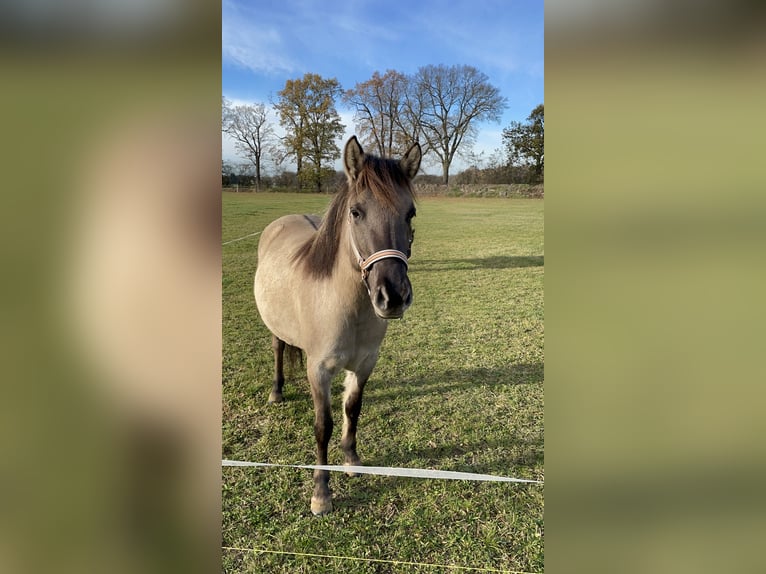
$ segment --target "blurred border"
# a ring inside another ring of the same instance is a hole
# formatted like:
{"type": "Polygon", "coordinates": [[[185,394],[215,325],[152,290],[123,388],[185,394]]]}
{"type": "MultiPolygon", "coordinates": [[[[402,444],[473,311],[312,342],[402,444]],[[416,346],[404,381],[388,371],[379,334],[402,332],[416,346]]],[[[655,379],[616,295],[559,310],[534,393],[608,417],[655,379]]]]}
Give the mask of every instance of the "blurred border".
{"type": "Polygon", "coordinates": [[[766,178],[762,157],[766,114],[766,44],[762,2],[624,2],[546,1],[546,168],[546,571],[551,572],[762,572],[766,566],[760,543],[766,534],[766,512],[760,487],[764,482],[764,368],[761,356],[765,290],[766,178]]]}
{"type": "MultiPolygon", "coordinates": [[[[3,146],[2,224],[3,300],[2,346],[0,571],[202,572],[220,567],[220,181],[220,5],[201,2],[37,1],[2,6],[3,146]]],[[[764,231],[766,172],[762,167],[766,90],[763,8],[756,2],[626,2],[549,0],[546,5],[548,147],[547,174],[546,388],[547,567],[548,572],[686,572],[766,570],[760,546],[765,534],[763,417],[764,231]]]]}
{"type": "Polygon", "coordinates": [[[0,485],[0,570],[7,572],[206,572],[220,568],[220,96],[221,4],[196,1],[109,2],[98,0],[37,0],[0,6],[0,61],[3,132],[2,238],[3,288],[0,485]]]}

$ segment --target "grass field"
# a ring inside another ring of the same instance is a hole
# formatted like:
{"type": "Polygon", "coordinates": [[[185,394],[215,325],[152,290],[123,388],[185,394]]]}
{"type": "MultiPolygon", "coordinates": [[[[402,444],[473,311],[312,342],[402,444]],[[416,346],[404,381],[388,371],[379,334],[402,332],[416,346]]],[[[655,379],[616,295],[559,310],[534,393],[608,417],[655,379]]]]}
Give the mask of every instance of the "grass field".
{"type": "MultiPolygon", "coordinates": [[[[366,388],[358,435],[358,450],[364,464],[476,472],[543,480],[543,270],[543,200],[422,198],[419,203],[410,273],[415,302],[402,320],[391,322],[376,368],[366,388]]],[[[281,554],[236,550],[223,550],[223,572],[458,572],[453,568],[304,556],[308,554],[542,573],[544,553],[543,486],[506,483],[485,483],[365,476],[356,479],[332,472],[330,485],[334,495],[335,512],[318,519],[308,511],[312,487],[311,470],[284,469],[223,468],[223,546],[286,553],[281,554]]],[[[223,245],[223,458],[295,464],[314,464],[313,409],[305,371],[286,372],[285,403],[267,406],[273,367],[270,336],[257,314],[252,293],[258,235],[223,245]]],[[[330,200],[327,196],[288,194],[223,194],[223,242],[257,232],[276,217],[288,213],[321,213],[330,200]]],[[[336,426],[329,452],[329,464],[342,464],[340,436],[342,380],[340,376],[333,381],[333,410],[336,426]]]]}

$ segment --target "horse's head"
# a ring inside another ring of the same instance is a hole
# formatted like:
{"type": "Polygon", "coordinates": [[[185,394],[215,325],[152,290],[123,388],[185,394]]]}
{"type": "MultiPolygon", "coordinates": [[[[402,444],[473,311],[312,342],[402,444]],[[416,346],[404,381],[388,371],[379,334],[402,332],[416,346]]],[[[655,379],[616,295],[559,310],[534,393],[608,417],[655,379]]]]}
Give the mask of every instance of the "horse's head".
{"type": "Polygon", "coordinates": [[[350,191],[346,205],[352,251],[368,290],[375,313],[383,319],[400,318],[412,302],[412,289],[407,272],[413,237],[412,220],[415,215],[414,197],[411,182],[419,169],[421,158],[421,148],[416,142],[400,161],[366,155],[355,136],[347,142],[344,151],[344,166],[349,182],[350,191]]]}

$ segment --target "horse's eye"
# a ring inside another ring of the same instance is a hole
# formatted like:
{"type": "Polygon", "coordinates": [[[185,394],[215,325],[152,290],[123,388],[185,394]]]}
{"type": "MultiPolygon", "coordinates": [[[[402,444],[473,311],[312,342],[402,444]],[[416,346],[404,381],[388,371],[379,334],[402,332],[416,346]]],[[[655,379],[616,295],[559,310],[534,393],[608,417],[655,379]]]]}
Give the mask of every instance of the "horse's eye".
{"type": "Polygon", "coordinates": [[[361,216],[361,212],[358,208],[354,207],[350,207],[350,214],[353,219],[358,220],[361,216]]]}

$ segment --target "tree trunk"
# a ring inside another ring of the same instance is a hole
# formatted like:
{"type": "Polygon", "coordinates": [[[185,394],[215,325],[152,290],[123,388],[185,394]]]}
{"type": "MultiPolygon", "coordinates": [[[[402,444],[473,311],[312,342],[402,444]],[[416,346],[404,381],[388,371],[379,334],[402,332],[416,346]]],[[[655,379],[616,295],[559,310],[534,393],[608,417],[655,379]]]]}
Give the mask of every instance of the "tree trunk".
{"type": "Polygon", "coordinates": [[[255,178],[256,188],[256,192],[260,192],[261,188],[261,168],[260,155],[256,156],[255,166],[256,174],[255,178]]]}
{"type": "Polygon", "coordinates": [[[443,171],[443,183],[446,187],[448,185],[449,175],[449,163],[445,162],[442,163],[443,171]]]}
{"type": "Polygon", "coordinates": [[[296,173],[299,191],[304,187],[305,183],[301,177],[302,171],[302,154],[298,153],[296,155],[296,173]]]}

